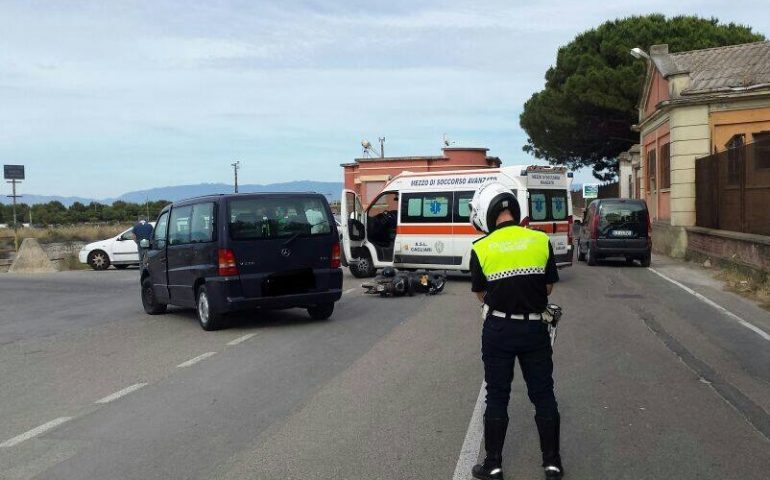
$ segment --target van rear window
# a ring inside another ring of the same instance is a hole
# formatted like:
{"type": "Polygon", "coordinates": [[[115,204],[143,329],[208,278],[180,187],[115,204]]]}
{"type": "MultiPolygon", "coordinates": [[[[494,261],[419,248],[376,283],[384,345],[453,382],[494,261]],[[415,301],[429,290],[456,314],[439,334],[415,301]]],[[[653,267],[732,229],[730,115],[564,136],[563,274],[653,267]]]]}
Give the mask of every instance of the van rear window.
{"type": "Polygon", "coordinates": [[[231,239],[237,240],[266,239],[288,237],[295,235],[308,236],[329,235],[332,231],[332,224],[323,200],[315,197],[299,197],[272,197],[241,199],[234,199],[229,202],[229,222],[228,226],[231,239]]]}
{"type": "Polygon", "coordinates": [[[643,204],[634,202],[605,202],[601,204],[600,216],[600,220],[602,224],[617,226],[617,225],[630,223],[637,224],[647,224],[647,212],[646,208],[643,204]]]}

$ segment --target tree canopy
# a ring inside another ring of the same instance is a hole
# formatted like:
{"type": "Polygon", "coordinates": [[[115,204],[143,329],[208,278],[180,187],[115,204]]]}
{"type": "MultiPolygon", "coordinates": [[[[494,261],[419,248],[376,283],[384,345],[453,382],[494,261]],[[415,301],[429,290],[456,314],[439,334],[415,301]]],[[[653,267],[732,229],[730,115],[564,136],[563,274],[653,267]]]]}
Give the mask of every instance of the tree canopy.
{"type": "MultiPolygon", "coordinates": [[[[115,201],[111,206],[92,201],[88,206],[77,201],[67,208],[59,201],[53,201],[43,204],[28,205],[24,203],[16,205],[17,214],[16,218],[18,223],[29,223],[31,214],[33,226],[66,225],[84,223],[128,223],[133,222],[142,217],[146,217],[150,220],[154,220],[162,209],[170,202],[163,200],[142,204],[130,203],[122,201],[115,201]]],[[[0,204],[0,223],[13,224],[12,206],[0,204]]]]}
{"type": "Polygon", "coordinates": [[[610,21],[578,35],[573,41],[559,49],[556,64],[545,73],[545,89],[536,93],[525,103],[519,122],[528,137],[524,150],[553,164],[565,165],[572,169],[591,167],[596,177],[605,181],[613,178],[617,170],[617,156],[639,141],[638,135],[631,131],[631,126],[639,120],[637,106],[646,69],[645,62],[634,58],[629,53],[631,48],[640,47],[646,50],[653,44],[668,44],[670,53],[765,40],[764,36],[753,32],[750,27],[690,16],[668,18],[663,15],[653,14],[610,21]]]}

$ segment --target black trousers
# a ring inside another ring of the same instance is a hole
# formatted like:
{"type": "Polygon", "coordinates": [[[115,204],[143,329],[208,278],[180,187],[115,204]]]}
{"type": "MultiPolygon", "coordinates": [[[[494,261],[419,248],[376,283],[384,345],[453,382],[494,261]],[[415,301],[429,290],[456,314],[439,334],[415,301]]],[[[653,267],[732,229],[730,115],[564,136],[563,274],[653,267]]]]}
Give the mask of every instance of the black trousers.
{"type": "Polygon", "coordinates": [[[486,417],[491,418],[506,418],[514,371],[515,361],[518,357],[528,392],[529,399],[535,406],[536,416],[554,418],[558,416],[558,407],[554,394],[552,351],[547,326],[540,321],[503,319],[489,315],[484,322],[482,337],[482,357],[484,364],[486,385],[486,417]]]}

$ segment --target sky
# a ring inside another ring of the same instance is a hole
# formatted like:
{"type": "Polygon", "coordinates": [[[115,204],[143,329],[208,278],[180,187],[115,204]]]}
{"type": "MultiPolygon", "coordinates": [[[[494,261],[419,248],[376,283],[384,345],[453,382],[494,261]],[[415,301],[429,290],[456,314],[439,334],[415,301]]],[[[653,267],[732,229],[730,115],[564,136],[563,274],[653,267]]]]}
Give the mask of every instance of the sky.
{"type": "MultiPolygon", "coordinates": [[[[361,155],[361,140],[385,137],[386,155],[439,155],[444,134],[457,146],[486,146],[507,165],[534,162],[522,149],[527,137],[517,123],[524,102],[544,85],[544,73],[555,61],[557,49],[580,33],[605,21],[639,13],[692,14],[750,25],[756,31],[770,36],[770,15],[765,14],[768,0],[666,0],[590,2],[577,0],[521,1],[434,1],[395,0],[375,2],[350,0],[296,1],[40,1],[0,1],[0,164],[24,164],[28,174],[21,193],[107,198],[129,191],[162,186],[232,181],[232,161],[240,160],[239,182],[260,184],[298,180],[342,181],[341,164],[361,155]]],[[[590,171],[581,171],[575,181],[591,181],[590,171]]],[[[9,186],[2,183],[0,193],[7,196],[9,186]]]]}

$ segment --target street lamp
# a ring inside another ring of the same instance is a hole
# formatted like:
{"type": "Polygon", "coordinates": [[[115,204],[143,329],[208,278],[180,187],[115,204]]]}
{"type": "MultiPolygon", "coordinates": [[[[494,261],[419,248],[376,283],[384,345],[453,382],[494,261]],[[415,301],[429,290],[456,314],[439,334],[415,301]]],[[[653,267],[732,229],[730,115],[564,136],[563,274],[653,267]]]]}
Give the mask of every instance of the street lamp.
{"type": "Polygon", "coordinates": [[[650,57],[645,51],[638,47],[635,47],[630,50],[630,54],[634,57],[638,59],[642,59],[643,58],[650,61],[650,57]]]}

